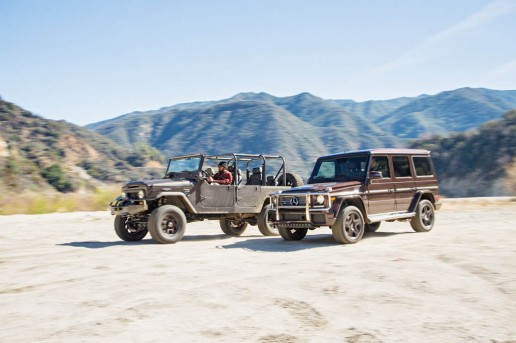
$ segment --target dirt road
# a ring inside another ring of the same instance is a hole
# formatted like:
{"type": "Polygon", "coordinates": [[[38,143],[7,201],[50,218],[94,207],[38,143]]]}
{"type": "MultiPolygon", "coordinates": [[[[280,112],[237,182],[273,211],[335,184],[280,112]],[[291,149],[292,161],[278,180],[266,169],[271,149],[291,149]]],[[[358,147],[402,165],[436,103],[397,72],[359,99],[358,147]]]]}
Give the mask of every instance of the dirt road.
{"type": "Polygon", "coordinates": [[[368,235],[356,245],[337,245],[326,228],[310,232],[302,242],[286,242],[276,237],[261,237],[256,227],[251,227],[241,238],[225,238],[216,222],[191,223],[183,240],[175,245],[155,245],[149,237],[138,243],[121,242],[112,229],[112,216],[103,212],[0,217],[0,342],[350,342],[514,342],[516,338],[516,202],[477,199],[465,202],[461,200],[447,201],[437,216],[436,226],[431,233],[414,233],[408,223],[383,223],[378,232],[368,235]]]}

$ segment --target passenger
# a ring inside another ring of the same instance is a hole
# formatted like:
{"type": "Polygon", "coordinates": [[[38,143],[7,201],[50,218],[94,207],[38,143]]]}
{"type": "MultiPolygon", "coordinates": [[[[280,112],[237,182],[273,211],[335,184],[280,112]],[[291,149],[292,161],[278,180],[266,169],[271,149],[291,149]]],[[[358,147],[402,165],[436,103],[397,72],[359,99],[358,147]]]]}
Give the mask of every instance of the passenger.
{"type": "Polygon", "coordinates": [[[231,185],[233,178],[232,174],[228,171],[226,162],[223,161],[218,164],[218,173],[214,174],[213,177],[209,176],[205,179],[209,182],[208,183],[212,184],[231,185]]]}

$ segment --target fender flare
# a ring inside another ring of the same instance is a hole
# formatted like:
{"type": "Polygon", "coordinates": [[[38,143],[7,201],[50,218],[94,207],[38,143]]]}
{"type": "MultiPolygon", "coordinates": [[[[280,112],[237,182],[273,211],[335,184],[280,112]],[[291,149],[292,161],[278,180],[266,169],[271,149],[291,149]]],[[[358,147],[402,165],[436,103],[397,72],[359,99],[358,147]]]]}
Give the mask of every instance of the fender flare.
{"type": "Polygon", "coordinates": [[[149,198],[148,200],[155,200],[159,199],[163,197],[178,197],[188,210],[192,213],[197,213],[197,211],[183,192],[161,192],[152,198],[153,199],[149,198]]]}

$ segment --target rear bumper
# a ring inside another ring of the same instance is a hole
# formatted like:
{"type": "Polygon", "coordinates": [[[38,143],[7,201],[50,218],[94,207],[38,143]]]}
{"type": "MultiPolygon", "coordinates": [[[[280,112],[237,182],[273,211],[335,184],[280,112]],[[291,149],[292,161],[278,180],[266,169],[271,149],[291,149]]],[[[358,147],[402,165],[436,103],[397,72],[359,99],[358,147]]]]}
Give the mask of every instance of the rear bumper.
{"type": "Polygon", "coordinates": [[[119,197],[110,203],[110,210],[112,215],[119,215],[123,216],[139,214],[148,210],[147,204],[145,200],[130,200],[126,198],[119,197]]]}

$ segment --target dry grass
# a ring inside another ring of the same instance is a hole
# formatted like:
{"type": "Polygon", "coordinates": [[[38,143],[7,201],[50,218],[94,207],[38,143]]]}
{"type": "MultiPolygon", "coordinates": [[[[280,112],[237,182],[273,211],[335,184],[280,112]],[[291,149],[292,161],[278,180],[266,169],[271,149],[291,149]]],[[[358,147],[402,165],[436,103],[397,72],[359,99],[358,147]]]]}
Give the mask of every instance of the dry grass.
{"type": "Polygon", "coordinates": [[[34,192],[19,194],[6,194],[0,195],[0,215],[21,214],[38,214],[60,212],[91,211],[98,211],[107,210],[109,203],[120,194],[120,186],[109,186],[90,191],[83,191],[75,193],[68,193],[64,194],[55,192],[38,193],[34,192]]]}

